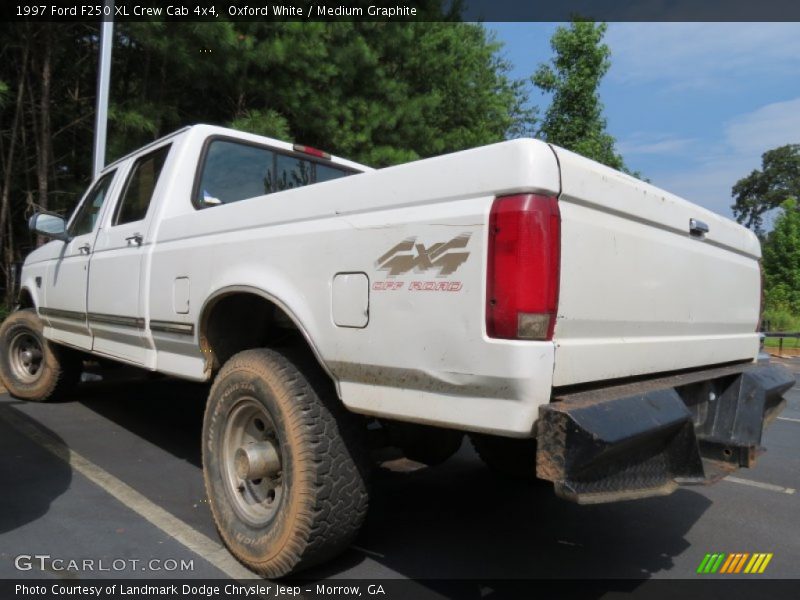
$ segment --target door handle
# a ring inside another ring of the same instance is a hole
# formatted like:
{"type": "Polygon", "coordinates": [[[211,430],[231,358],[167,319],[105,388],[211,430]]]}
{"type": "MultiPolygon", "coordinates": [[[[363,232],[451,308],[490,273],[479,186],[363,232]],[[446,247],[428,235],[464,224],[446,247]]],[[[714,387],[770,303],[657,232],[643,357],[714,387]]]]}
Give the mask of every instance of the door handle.
{"type": "Polygon", "coordinates": [[[78,247],[78,249],[79,253],[87,255],[90,253],[90,245],[87,243],[84,244],[78,247]]]}
{"type": "Polygon", "coordinates": [[[690,234],[697,236],[703,236],[709,233],[710,230],[708,224],[698,219],[690,218],[689,227],[690,234]]]}
{"type": "Polygon", "coordinates": [[[133,235],[125,238],[129,246],[134,244],[141,247],[143,240],[143,236],[139,233],[134,233],[133,235]]]}

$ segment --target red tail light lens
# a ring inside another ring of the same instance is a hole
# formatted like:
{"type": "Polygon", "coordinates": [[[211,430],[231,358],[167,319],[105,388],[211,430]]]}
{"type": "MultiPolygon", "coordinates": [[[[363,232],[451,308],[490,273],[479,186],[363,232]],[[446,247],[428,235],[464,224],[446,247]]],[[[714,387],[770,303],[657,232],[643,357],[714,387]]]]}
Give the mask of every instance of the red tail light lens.
{"type": "Polygon", "coordinates": [[[533,194],[522,194],[497,198],[491,208],[489,224],[488,273],[486,318],[488,336],[496,338],[548,340],[552,339],[555,325],[558,300],[560,268],[560,217],[557,198],[533,194]]]}

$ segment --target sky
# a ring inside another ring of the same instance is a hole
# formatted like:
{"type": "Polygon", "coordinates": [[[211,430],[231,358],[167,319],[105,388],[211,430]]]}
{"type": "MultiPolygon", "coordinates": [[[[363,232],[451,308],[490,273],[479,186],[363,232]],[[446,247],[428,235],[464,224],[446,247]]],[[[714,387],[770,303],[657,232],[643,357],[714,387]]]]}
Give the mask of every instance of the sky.
{"type": "MultiPolygon", "coordinates": [[[[767,150],[789,143],[800,143],[800,23],[610,23],[605,40],[611,51],[611,68],[599,89],[610,134],[617,139],[617,148],[629,168],[640,173],[656,185],[730,218],[731,188],[740,179],[761,166],[761,155],[767,150]]],[[[486,23],[504,45],[503,55],[513,66],[511,77],[528,78],[539,64],[553,57],[549,41],[558,23],[486,23]]],[[[530,101],[544,112],[549,100],[531,85],[530,101]]]]}

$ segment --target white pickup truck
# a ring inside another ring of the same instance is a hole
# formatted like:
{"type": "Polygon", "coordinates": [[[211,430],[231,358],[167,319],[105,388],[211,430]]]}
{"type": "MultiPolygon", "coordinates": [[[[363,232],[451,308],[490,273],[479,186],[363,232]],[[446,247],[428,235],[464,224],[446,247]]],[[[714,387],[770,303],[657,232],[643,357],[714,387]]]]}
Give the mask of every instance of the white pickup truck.
{"type": "Polygon", "coordinates": [[[486,464],[503,473],[551,480],[558,495],[585,504],[670,493],[678,484],[709,482],[740,466],[750,466],[759,450],[763,426],[781,409],[794,378],[781,368],[759,361],[760,249],[757,238],[745,228],[662,190],[542,141],[520,139],[376,171],[304,146],[200,124],[177,132],[105,167],[68,220],[41,212],[31,219],[32,230],[53,240],[28,255],[22,274],[18,309],[0,326],[0,377],[13,396],[39,402],[64,395],[76,381],[87,353],[194,381],[212,381],[203,430],[204,476],[212,512],[224,543],[243,563],[264,576],[280,576],[325,560],[345,548],[356,534],[367,510],[367,428],[380,430],[409,457],[435,464],[458,450],[466,431],[486,464]]]}

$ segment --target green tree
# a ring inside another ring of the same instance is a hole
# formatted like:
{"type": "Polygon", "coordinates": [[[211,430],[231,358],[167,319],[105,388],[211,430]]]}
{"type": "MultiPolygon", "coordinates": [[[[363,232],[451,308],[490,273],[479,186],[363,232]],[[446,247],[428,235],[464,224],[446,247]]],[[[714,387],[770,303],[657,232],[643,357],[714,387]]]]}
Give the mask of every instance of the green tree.
{"type": "MultiPolygon", "coordinates": [[[[510,67],[500,56],[500,46],[480,24],[458,22],[458,2],[418,0],[416,6],[429,22],[394,23],[318,22],[291,23],[243,22],[119,22],[115,27],[109,115],[108,161],[114,160],[150,141],[186,125],[202,122],[227,125],[285,140],[309,144],[378,167],[468,148],[530,133],[534,122],[523,84],[509,77],[510,67]]],[[[11,278],[13,262],[20,261],[36,242],[26,229],[26,219],[37,206],[64,213],[70,212],[90,181],[99,34],[99,23],[8,23],[0,23],[0,286],[11,278]]]]}
{"type": "Polygon", "coordinates": [[[800,213],[797,209],[797,201],[793,199],[784,201],[780,207],[781,213],[775,220],[775,226],[763,244],[764,286],[766,294],[766,307],[769,311],[788,312],[794,315],[800,315],[800,213]]]}
{"type": "Polygon", "coordinates": [[[559,26],[551,39],[551,46],[555,55],[549,65],[541,65],[532,78],[533,83],[545,93],[552,94],[551,103],[545,114],[539,133],[547,141],[566,148],[619,170],[625,170],[623,159],[615,150],[615,140],[606,130],[606,123],[598,91],[601,80],[610,68],[610,49],[602,41],[607,28],[607,24],[584,21],[574,21],[567,27],[559,26]]]}
{"type": "Polygon", "coordinates": [[[737,221],[752,229],[763,237],[764,214],[780,206],[789,198],[800,199],[800,144],[789,144],[765,152],[762,156],[762,170],[754,170],[747,176],[739,180],[732,188],[732,196],[736,199],[732,208],[737,221]]]}
{"type": "Polygon", "coordinates": [[[162,134],[188,123],[201,121],[231,125],[316,146],[380,167],[480,145],[531,132],[533,119],[522,82],[509,78],[510,65],[499,57],[500,45],[478,24],[454,22],[398,23],[303,23],[215,22],[190,24],[164,23],[121,24],[121,49],[115,53],[115,72],[122,73],[113,94],[115,126],[111,138],[134,146],[122,147],[115,141],[113,149],[117,155],[138,146],[140,139],[162,134]]]}

